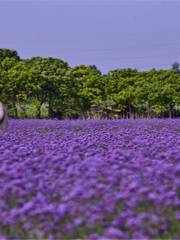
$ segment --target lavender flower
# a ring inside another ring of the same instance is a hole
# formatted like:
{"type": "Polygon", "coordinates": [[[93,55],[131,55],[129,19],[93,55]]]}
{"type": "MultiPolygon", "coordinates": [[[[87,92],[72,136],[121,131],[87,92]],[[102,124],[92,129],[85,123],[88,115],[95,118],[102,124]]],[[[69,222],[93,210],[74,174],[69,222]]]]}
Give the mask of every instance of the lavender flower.
{"type": "Polygon", "coordinates": [[[180,215],[179,211],[180,195],[180,133],[175,130],[180,127],[180,120],[117,120],[85,121],[81,120],[69,121],[47,120],[10,120],[8,130],[0,136],[0,239],[36,239],[40,238],[47,239],[128,239],[136,238],[151,239],[180,239],[180,215]]]}

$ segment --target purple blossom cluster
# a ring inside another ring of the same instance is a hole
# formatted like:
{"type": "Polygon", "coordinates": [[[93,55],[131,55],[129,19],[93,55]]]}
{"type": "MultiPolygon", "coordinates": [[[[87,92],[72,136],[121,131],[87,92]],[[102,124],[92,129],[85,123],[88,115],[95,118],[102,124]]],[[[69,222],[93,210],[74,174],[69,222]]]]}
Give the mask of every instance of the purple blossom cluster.
{"type": "Polygon", "coordinates": [[[180,239],[180,120],[119,120],[87,121],[79,120],[69,121],[47,120],[11,120],[7,132],[0,131],[0,239],[93,239],[180,239]]]}

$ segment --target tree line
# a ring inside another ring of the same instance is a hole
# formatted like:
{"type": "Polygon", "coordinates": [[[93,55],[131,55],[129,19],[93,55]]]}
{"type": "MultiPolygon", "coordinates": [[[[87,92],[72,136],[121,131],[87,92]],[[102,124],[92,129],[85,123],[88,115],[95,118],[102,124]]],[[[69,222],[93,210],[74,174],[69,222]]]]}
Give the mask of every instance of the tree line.
{"type": "Polygon", "coordinates": [[[40,57],[34,57],[30,59],[21,59],[16,51],[5,49],[0,49],[0,99],[6,104],[8,111],[10,117],[19,118],[54,118],[63,119],[86,118],[106,118],[110,119],[115,118],[131,118],[176,117],[180,117],[180,72],[179,65],[176,61],[169,70],[159,70],[153,69],[149,71],[139,71],[135,69],[118,69],[110,71],[106,74],[102,74],[98,68],[94,65],[87,66],[83,65],[72,67],[66,62],[60,59],[50,57],[46,58],[40,57]]]}

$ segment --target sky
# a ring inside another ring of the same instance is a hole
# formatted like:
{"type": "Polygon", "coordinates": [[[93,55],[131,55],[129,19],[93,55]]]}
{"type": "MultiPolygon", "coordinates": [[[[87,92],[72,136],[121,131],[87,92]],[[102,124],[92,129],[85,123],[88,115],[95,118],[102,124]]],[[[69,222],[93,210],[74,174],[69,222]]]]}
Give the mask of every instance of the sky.
{"type": "Polygon", "coordinates": [[[80,64],[95,65],[104,73],[114,69],[123,68],[135,68],[139,70],[148,70],[153,68],[160,69],[169,69],[175,61],[180,62],[180,0],[175,1],[171,0],[167,1],[139,0],[126,1],[118,0],[36,0],[0,0],[0,48],[7,48],[17,50],[21,58],[30,58],[34,56],[51,57],[59,58],[69,63],[72,67],[80,64]]]}

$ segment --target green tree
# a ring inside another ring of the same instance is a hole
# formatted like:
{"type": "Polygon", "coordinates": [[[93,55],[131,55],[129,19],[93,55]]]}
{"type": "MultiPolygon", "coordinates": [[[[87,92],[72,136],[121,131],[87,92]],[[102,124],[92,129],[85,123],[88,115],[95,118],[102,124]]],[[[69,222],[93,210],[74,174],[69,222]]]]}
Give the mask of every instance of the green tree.
{"type": "Polygon", "coordinates": [[[7,58],[13,58],[17,60],[20,60],[20,58],[17,52],[18,51],[7,49],[0,49],[0,58],[1,60],[7,58]]]}
{"type": "Polygon", "coordinates": [[[17,116],[16,105],[16,96],[14,92],[15,84],[14,80],[10,78],[9,73],[10,72],[12,68],[16,66],[18,62],[17,61],[15,58],[3,58],[5,59],[0,59],[0,97],[3,102],[8,106],[8,111],[12,109],[12,113],[13,111],[16,117],[17,116]]]}
{"type": "Polygon", "coordinates": [[[135,113],[134,96],[135,98],[134,91],[134,90],[136,82],[136,78],[139,73],[136,69],[116,69],[118,70],[111,71],[106,75],[105,80],[105,91],[107,100],[113,100],[116,104],[114,107],[114,111],[120,115],[118,116],[125,117],[132,117],[135,113]]]}
{"type": "Polygon", "coordinates": [[[90,115],[96,114],[90,110],[92,110],[91,108],[92,106],[100,104],[103,98],[104,92],[104,87],[101,75],[98,69],[96,68],[83,65],[81,65],[75,67],[71,69],[70,74],[76,87],[77,91],[76,100],[77,100],[77,104],[80,110],[80,115],[83,117],[94,117],[90,115]]]}
{"type": "Polygon", "coordinates": [[[178,73],[180,73],[180,67],[179,69],[180,66],[178,62],[174,62],[172,65],[172,70],[174,70],[178,73]]]}
{"type": "MultiPolygon", "coordinates": [[[[34,96],[38,99],[39,103],[39,118],[40,116],[40,111],[42,104],[47,102],[48,103],[48,107],[49,117],[53,117],[55,114],[55,106],[57,103],[57,98],[59,101],[59,116],[61,113],[60,107],[61,108],[60,100],[62,97],[64,89],[65,81],[64,83],[64,78],[69,68],[68,64],[65,62],[59,59],[51,58],[45,58],[37,57],[29,60],[31,67],[33,78],[34,92],[34,96]]],[[[57,105],[56,107],[56,112],[57,110],[57,105]]]]}

